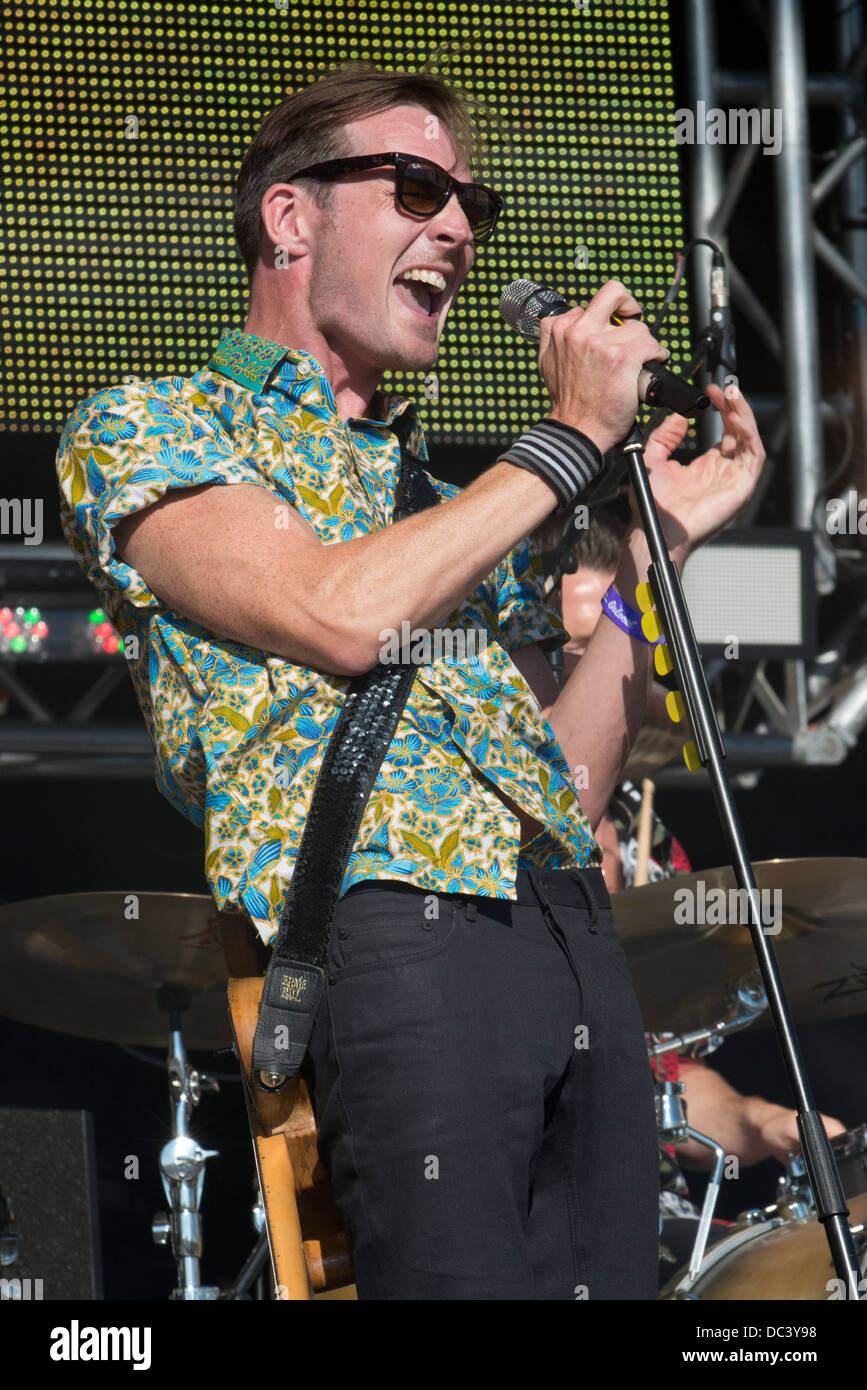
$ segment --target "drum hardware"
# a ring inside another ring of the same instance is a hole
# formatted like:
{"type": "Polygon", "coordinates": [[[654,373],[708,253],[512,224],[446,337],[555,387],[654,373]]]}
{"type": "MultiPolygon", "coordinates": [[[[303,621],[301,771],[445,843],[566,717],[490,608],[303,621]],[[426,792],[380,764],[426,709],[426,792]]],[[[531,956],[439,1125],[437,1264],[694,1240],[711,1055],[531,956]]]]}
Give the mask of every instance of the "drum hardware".
{"type": "Polygon", "coordinates": [[[189,1006],[189,991],[165,986],[159,993],[159,1005],[170,1014],[170,1049],[168,1057],[169,1093],[173,1117],[173,1137],[162,1149],[159,1162],[163,1187],[170,1209],[170,1215],[160,1212],[155,1215],[151,1230],[156,1244],[165,1244],[170,1239],[178,1270],[178,1287],[172,1291],[171,1299],[190,1301],[214,1300],[220,1296],[219,1288],[200,1284],[200,1260],[202,1253],[202,1220],[200,1211],[206,1159],[218,1155],[218,1151],[203,1149],[189,1133],[189,1118],[205,1092],[219,1092],[219,1083],[188,1065],[181,1032],[181,1012],[189,1006]]]}
{"type": "MultiPolygon", "coordinates": [[[[698,1280],[691,1278],[687,1269],[674,1276],[660,1292],[660,1299],[700,1301],[805,1300],[825,1301],[843,1298],[842,1280],[833,1278],[834,1268],[829,1258],[828,1244],[816,1214],[803,1215],[803,1209],[797,1202],[791,1206],[792,1217],[784,1215],[785,1208],[773,1206],[745,1213],[725,1236],[706,1251],[698,1280]]],[[[867,1192],[851,1201],[852,1224],[849,1229],[862,1273],[867,1271],[867,1192]]]]}
{"type": "Polygon", "coordinates": [[[685,1083],[666,1081],[654,1082],[658,1134],[661,1141],[675,1144],[693,1140],[712,1151],[714,1155],[714,1163],[701,1212],[688,1268],[687,1283],[697,1278],[700,1271],[713,1215],[718,1197],[726,1153],[714,1140],[692,1129],[687,1123],[687,1108],[683,1095],[685,1083]]]}
{"type": "MultiPolygon", "coordinates": [[[[724,1017],[731,1004],[731,981],[740,981],[756,970],[745,911],[746,903],[730,868],[718,868],[662,880],[614,894],[611,902],[615,926],[624,949],[647,1032],[685,1034],[705,1026],[708,1020],[724,1017]]],[[[867,1011],[867,970],[864,965],[864,924],[867,913],[867,860],[850,858],[761,861],[751,866],[764,899],[781,904],[770,940],[784,975],[793,1020],[799,1025],[840,1020],[867,1011]]],[[[768,1028],[772,1021],[769,1011],[753,1022],[755,1027],[768,1028]]]]}
{"type": "Polygon", "coordinates": [[[737,1224],[743,1223],[753,1225],[761,1224],[779,1216],[788,1221],[805,1221],[813,1214],[813,1210],[804,1202],[797,1200],[776,1202],[764,1208],[752,1208],[738,1215],[737,1224]]]}
{"type": "Polygon", "coordinates": [[[730,995],[729,1017],[710,1026],[679,1035],[668,1033],[662,1035],[664,1040],[649,1047],[648,1054],[652,1059],[674,1050],[683,1051],[690,1048],[693,1056],[705,1056],[713,1053],[721,1046],[727,1034],[749,1026],[767,1008],[767,1000],[758,972],[754,972],[733,984],[730,995]]]}
{"type": "MultiPolygon", "coordinates": [[[[867,1191],[867,1124],[862,1124],[836,1137],[830,1141],[845,1195],[849,1200],[867,1191]]],[[[778,1180],[777,1189],[778,1201],[785,1202],[793,1200],[802,1203],[811,1214],[816,1210],[813,1194],[803,1155],[790,1152],[785,1165],[786,1172],[778,1180]]]]}
{"type": "MultiPolygon", "coordinates": [[[[212,1050],[226,1038],[226,1026],[216,1018],[224,1003],[225,963],[222,957],[223,921],[238,929],[239,915],[217,913],[209,896],[139,893],[141,916],[153,919],[154,932],[145,935],[138,920],[123,916],[123,894],[99,893],[30,900],[0,906],[3,968],[0,972],[0,1014],[71,1033],[117,1043],[153,1046],[156,1041],[158,983],[170,980],[183,987],[184,1030],[194,1045],[212,1050]],[[33,970],[39,972],[40,992],[32,992],[33,970]]],[[[160,1155],[161,1177],[172,1212],[154,1218],[154,1239],[180,1247],[186,1239],[192,1252],[177,1257],[180,1287],[172,1298],[244,1297],[268,1257],[257,1242],[228,1293],[199,1288],[198,1262],[201,1254],[201,1201],[205,1161],[216,1153],[202,1149],[186,1132],[187,1121],[202,1093],[219,1087],[187,1065],[178,1016],[168,1060],[175,1135],[160,1155]],[[172,1183],[176,1184],[178,1211],[173,1200],[172,1183]]],[[[755,867],[758,872],[778,870],[797,893],[800,909],[784,912],[783,941],[791,934],[791,961],[801,978],[802,996],[809,970],[798,965],[797,949],[823,942],[832,954],[819,973],[825,979],[857,955],[867,860],[777,861],[755,867]],[[807,910],[819,893],[825,894],[822,913],[807,910]]],[[[757,972],[738,978],[726,996],[728,1019],[670,1037],[650,1049],[652,1056],[687,1047],[714,1050],[728,1033],[755,1020],[766,1004],[757,972]]],[[[667,931],[660,933],[650,902],[637,903],[638,894],[654,895],[672,881],[615,895],[616,919],[627,898],[630,917],[643,916],[650,930],[624,931],[630,969],[637,968],[629,954],[637,939],[643,954],[651,936],[662,957],[675,941],[679,949],[695,939],[681,926],[673,929],[669,898],[667,931]]],[[[738,1221],[767,1232],[781,1225],[809,1225],[802,1160],[793,1157],[789,1191],[765,1210],[745,1213],[738,1221]]],[[[700,934],[705,976],[713,964],[718,976],[720,951],[745,944],[730,932],[718,933],[704,928],[700,934]]],[[[844,1017],[864,1010],[857,988],[833,991],[832,1017],[844,1017]]],[[[862,1150],[867,1147],[867,1125],[831,1143],[851,1142],[846,1156],[857,1160],[863,1173],[862,1150]]],[[[670,1096],[661,1106],[668,1125],[678,1121],[670,1096]]],[[[863,1223],[854,1230],[859,1256],[867,1244],[863,1223]]],[[[690,876],[679,876],[672,884],[690,884],[690,876]]],[[[686,1270],[680,1282],[688,1291],[690,1275],[686,1270]]],[[[666,973],[674,974],[671,961],[661,961],[666,973]]],[[[716,1147],[702,1135],[683,1134],[716,1147]]],[[[702,1280],[710,1268],[703,1258],[702,1280]]]]}
{"type": "Polygon", "coordinates": [[[256,1214],[258,1209],[261,1224],[257,1228],[258,1233],[256,1242],[233,1284],[222,1297],[228,1300],[249,1300],[253,1298],[249,1291],[255,1281],[259,1285],[255,1297],[259,1300],[265,1300],[263,1273],[269,1254],[268,1234],[264,1227],[264,1212],[259,1203],[254,1209],[254,1225],[256,1225],[256,1214]]]}
{"type": "MultiPolygon", "coordinates": [[[[784,1225],[784,1218],[780,1216],[770,1217],[758,1225],[751,1224],[743,1229],[735,1231],[708,1250],[702,1261],[704,1267],[700,1275],[705,1276],[724,1259],[741,1250],[757,1237],[769,1230],[778,1228],[784,1225]]],[[[691,1292],[697,1281],[691,1263],[684,1274],[676,1278],[676,1282],[672,1281],[660,1294],[660,1298],[695,1301],[699,1301],[699,1294],[691,1292]]]]}

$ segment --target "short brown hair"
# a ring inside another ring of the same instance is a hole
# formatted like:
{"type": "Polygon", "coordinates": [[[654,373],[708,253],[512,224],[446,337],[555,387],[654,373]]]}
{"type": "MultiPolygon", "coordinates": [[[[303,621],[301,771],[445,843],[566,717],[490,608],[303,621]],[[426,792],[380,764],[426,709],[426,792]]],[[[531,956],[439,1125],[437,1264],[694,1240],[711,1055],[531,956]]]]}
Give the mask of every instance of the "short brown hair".
{"type": "Polygon", "coordinates": [[[626,522],[611,511],[604,509],[596,512],[590,521],[589,526],[577,532],[572,552],[579,567],[602,573],[617,570],[622,542],[628,528],[626,522]]]}
{"type": "MultiPolygon", "coordinates": [[[[235,186],[234,234],[251,282],[258,261],[262,227],[261,206],[265,191],[274,184],[287,181],[297,168],[352,154],[346,129],[348,123],[401,104],[418,104],[442,121],[464,156],[474,179],[479,180],[479,165],[484,155],[484,139],[475,125],[467,97],[431,71],[440,49],[419,72],[387,72],[364,60],[347,61],[288,97],[269,113],[244,155],[235,186]]],[[[334,205],[334,184],[310,179],[311,193],[320,209],[334,205]]]]}
{"type": "Polygon", "coordinates": [[[572,539],[568,549],[579,567],[602,573],[617,569],[622,542],[627,530],[627,523],[616,513],[606,508],[595,512],[586,528],[574,529],[571,516],[565,524],[562,515],[555,519],[549,518],[532,533],[532,538],[539,550],[545,555],[554,552],[562,540],[572,539]]]}

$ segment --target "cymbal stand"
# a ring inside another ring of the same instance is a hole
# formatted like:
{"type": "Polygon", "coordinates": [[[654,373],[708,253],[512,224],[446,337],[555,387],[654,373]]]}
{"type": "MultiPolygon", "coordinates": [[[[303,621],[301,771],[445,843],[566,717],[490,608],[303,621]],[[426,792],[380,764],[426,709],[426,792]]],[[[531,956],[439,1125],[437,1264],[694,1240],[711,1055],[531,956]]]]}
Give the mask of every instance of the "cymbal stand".
{"type": "Polygon", "coordinates": [[[221,1295],[218,1286],[202,1286],[200,1280],[200,1260],[202,1252],[202,1220],[200,1210],[204,1179],[204,1167],[208,1158],[218,1155],[218,1151],[204,1150],[189,1133],[189,1116],[204,1092],[218,1092],[219,1082],[188,1065],[181,1033],[181,1011],[190,1005],[189,990],[164,986],[159,993],[159,1003],[170,1015],[170,1048],[168,1056],[169,1092],[173,1118],[173,1137],[162,1149],[159,1160],[163,1187],[171,1214],[160,1212],[154,1216],[152,1231],[155,1244],[165,1244],[170,1237],[178,1272],[178,1285],[169,1296],[173,1299],[191,1301],[216,1300],[221,1295]]]}

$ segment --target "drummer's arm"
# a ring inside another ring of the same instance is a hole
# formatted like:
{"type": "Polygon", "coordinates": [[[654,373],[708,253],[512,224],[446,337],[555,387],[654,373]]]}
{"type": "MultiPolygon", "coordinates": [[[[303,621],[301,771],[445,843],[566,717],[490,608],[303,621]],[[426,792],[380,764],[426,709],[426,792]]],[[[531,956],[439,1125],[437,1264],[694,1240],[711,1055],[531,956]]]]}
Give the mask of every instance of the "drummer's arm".
{"type": "MultiPolygon", "coordinates": [[[[724,1148],[726,1155],[736,1155],[742,1165],[748,1166],[771,1156],[785,1162],[788,1153],[800,1151],[795,1111],[754,1096],[742,1096],[717,1072],[706,1066],[681,1066],[680,1078],[684,1083],[689,1127],[712,1138],[724,1148]]],[[[676,1147],[677,1160],[687,1167],[707,1170],[713,1166],[713,1153],[693,1141],[676,1147]]],[[[845,1132],[845,1127],[837,1120],[822,1114],[822,1119],[829,1137],[845,1132]]]]}

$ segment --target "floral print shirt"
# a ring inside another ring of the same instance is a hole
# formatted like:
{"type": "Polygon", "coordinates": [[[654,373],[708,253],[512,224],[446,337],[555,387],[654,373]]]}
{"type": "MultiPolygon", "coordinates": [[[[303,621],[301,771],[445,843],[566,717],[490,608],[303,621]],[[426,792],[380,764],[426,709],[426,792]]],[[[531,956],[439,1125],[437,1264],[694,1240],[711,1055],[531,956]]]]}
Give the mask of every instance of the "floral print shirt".
{"type": "MultiPolygon", "coordinates": [[[[312,526],[323,544],[337,544],[391,524],[400,463],[399,441],[390,424],[407,411],[412,425],[407,446],[425,463],[428,456],[414,401],[375,392],[371,418],[340,419],[326,374],[312,355],[230,328],[206,366],[188,378],[171,376],[104,389],[80,403],[65,425],[57,456],[63,533],[121,636],[134,686],[155,750],[156,785],[171,803],[205,831],[205,874],[218,908],[246,912],[266,943],[275,935],[322,758],[350,679],[301,667],[268,652],[217,636],[167,606],[116,552],[112,529],[120,519],[158,500],[171,489],[211,483],[255,485],[273,493],[276,517],[289,504],[312,526]]],[[[533,642],[556,647],[568,639],[558,613],[543,600],[540,553],[524,540],[449,617],[448,628],[481,630],[485,640],[457,660],[452,650],[418,666],[415,684],[367,805],[341,891],[364,879],[394,879],[440,893],[460,892],[515,899],[515,874],[522,865],[568,869],[599,864],[601,856],[581,807],[572,773],[534,694],[508,654],[533,642]],[[497,787],[546,829],[519,852],[520,824],[492,789],[497,787]]],[[[462,489],[431,478],[443,501],[462,489]]]]}

